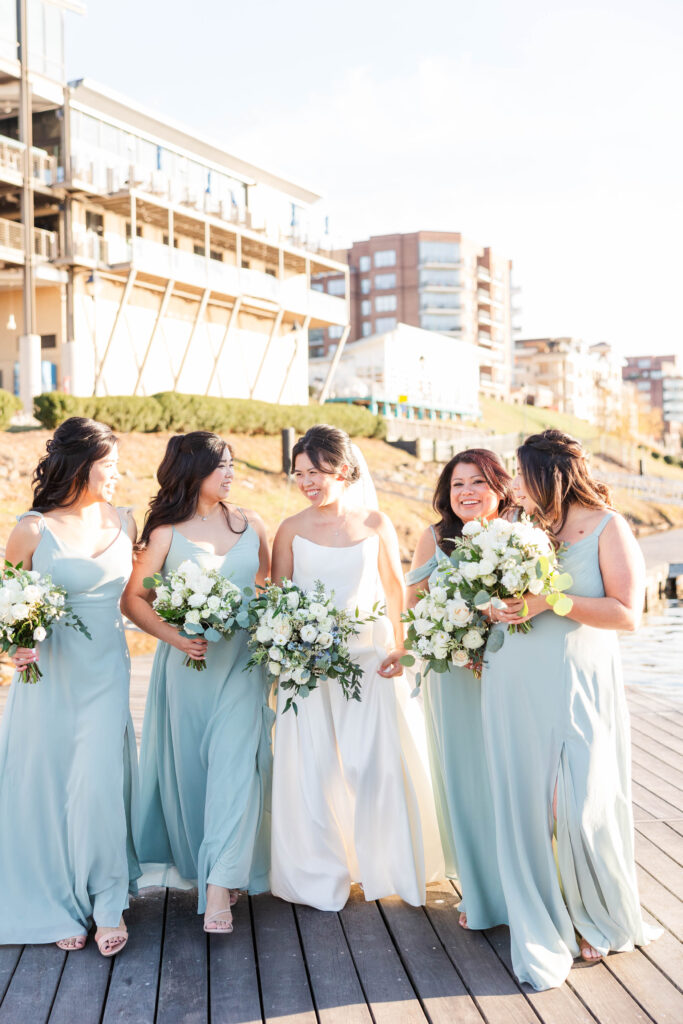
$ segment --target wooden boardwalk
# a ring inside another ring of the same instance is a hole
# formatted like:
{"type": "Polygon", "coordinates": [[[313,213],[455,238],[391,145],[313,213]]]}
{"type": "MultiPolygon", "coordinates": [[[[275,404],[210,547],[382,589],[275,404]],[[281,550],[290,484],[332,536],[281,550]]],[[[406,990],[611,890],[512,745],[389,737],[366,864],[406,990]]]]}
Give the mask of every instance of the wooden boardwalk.
{"type": "MultiPolygon", "coordinates": [[[[457,889],[448,881],[429,887],[427,908],[412,908],[393,898],[367,904],[356,887],[346,908],[338,914],[291,906],[269,895],[241,897],[235,909],[235,930],[231,936],[208,937],[202,931],[194,892],[148,890],[134,901],[126,917],[131,936],[124,953],[110,961],[101,958],[91,940],[84,951],[66,954],[53,946],[0,947],[0,1024],[372,1024],[415,1024],[426,1021],[471,1024],[642,1024],[681,1024],[683,1020],[683,698],[629,687],[633,732],[633,790],[640,892],[647,919],[664,927],[664,936],[642,951],[611,956],[598,965],[576,965],[564,987],[539,994],[517,984],[510,969],[508,930],[501,928],[485,933],[465,932],[457,926],[457,889]]],[[[137,728],[140,723],[149,659],[137,659],[131,700],[137,728]]],[[[0,687],[0,710],[8,689],[0,687]]]]}

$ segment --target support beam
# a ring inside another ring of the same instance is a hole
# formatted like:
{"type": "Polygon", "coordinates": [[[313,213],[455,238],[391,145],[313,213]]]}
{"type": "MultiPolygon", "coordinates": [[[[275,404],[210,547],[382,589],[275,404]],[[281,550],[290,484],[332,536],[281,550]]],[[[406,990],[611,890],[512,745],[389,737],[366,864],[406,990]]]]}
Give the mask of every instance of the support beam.
{"type": "Polygon", "coordinates": [[[303,326],[295,332],[294,345],[293,353],[289,363],[287,369],[278,397],[278,403],[280,403],[286,387],[292,367],[298,354],[299,344],[302,335],[307,337],[307,334],[311,318],[310,315],[306,315],[303,326]]]}
{"type": "Polygon", "coordinates": [[[331,363],[329,370],[319,397],[319,404],[323,406],[329,395],[333,379],[350,332],[350,325],[347,325],[344,329],[331,363]]]}
{"type": "Polygon", "coordinates": [[[217,374],[219,362],[231,331],[236,322],[241,305],[241,296],[237,296],[229,315],[224,334],[217,353],[214,359],[213,365],[206,389],[205,394],[208,395],[215,375],[217,374]]]}
{"type": "Polygon", "coordinates": [[[284,313],[284,309],[280,308],[275,316],[266,346],[258,369],[249,394],[249,398],[252,399],[269,352],[273,339],[278,332],[281,324],[284,313]]]}
{"type": "Polygon", "coordinates": [[[141,384],[145,366],[154,342],[155,337],[161,322],[165,317],[172,294],[175,283],[173,279],[169,279],[166,285],[149,339],[144,355],[138,370],[138,374],[133,394],[137,395],[141,384]]]}
{"type": "Polygon", "coordinates": [[[29,77],[29,57],[27,0],[16,0],[18,53],[20,68],[19,93],[19,140],[23,145],[22,162],[21,215],[23,234],[24,265],[23,270],[23,309],[22,354],[20,358],[20,391],[26,415],[33,416],[33,395],[40,392],[40,359],[38,355],[38,377],[36,381],[32,368],[35,361],[31,354],[35,350],[36,325],[34,229],[33,177],[32,158],[33,135],[32,128],[32,92],[29,77]],[[22,372],[29,373],[29,380],[21,381],[22,372]]]}
{"type": "MultiPolygon", "coordinates": [[[[137,272],[135,269],[131,269],[128,274],[119,305],[117,310],[112,328],[99,367],[96,371],[95,378],[93,385],[93,395],[97,394],[98,385],[102,377],[105,364],[117,329],[123,313],[128,302],[134,286],[137,272]]],[[[97,295],[94,299],[95,307],[97,303],[97,295]]],[[[105,384],[105,394],[107,391],[105,384]]]]}
{"type": "Polygon", "coordinates": [[[197,311],[183,355],[180,366],[175,376],[174,383],[174,390],[178,389],[178,384],[191,346],[199,323],[203,320],[210,295],[210,289],[206,288],[203,292],[199,303],[197,311]]]}

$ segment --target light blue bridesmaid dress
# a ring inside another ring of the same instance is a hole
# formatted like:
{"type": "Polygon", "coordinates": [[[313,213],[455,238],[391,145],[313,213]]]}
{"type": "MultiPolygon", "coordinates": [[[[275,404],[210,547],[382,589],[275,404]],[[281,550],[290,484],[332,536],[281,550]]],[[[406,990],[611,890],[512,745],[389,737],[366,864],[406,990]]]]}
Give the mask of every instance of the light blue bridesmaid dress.
{"type": "MultiPolygon", "coordinates": [[[[467,912],[468,928],[483,929],[507,923],[507,911],[497,864],[494,815],[483,738],[481,712],[481,683],[469,669],[452,666],[443,675],[431,672],[425,677],[422,686],[430,765],[439,827],[448,876],[459,879],[463,897],[459,910],[467,912]]],[[[414,585],[428,578],[434,584],[438,562],[448,557],[439,548],[435,531],[432,527],[436,550],[431,560],[407,573],[407,585],[414,585]]]]}
{"type": "MultiPolygon", "coordinates": [[[[631,950],[660,934],[642,921],[636,879],[631,796],[629,723],[616,631],[585,626],[547,611],[534,618],[531,633],[506,633],[503,645],[496,653],[486,652],[482,684],[484,733],[494,802],[499,866],[509,915],[513,967],[518,978],[539,990],[563,984],[579,951],[575,931],[601,952],[631,950]],[[553,850],[553,794],[556,781],[558,790],[556,860],[553,850]]],[[[599,536],[612,515],[606,514],[594,532],[570,546],[562,557],[563,568],[574,577],[570,593],[593,598],[605,597],[598,556],[599,536]]]]}
{"type": "MultiPolygon", "coordinates": [[[[266,681],[260,669],[247,670],[248,651],[245,631],[239,630],[231,639],[208,643],[204,672],[183,665],[185,654],[164,642],[158,643],[148,690],[141,749],[141,812],[137,846],[145,874],[141,884],[198,885],[198,914],[206,909],[206,883],[258,893],[268,890],[271,758],[270,737],[274,714],[267,705],[266,681]]],[[[162,574],[173,572],[189,558],[205,568],[216,568],[238,586],[253,588],[259,561],[259,536],[249,525],[225,556],[212,555],[174,529],[162,574]]]]}
{"type": "Polygon", "coordinates": [[[113,543],[96,558],[82,557],[52,532],[47,519],[35,511],[25,514],[38,517],[41,536],[32,561],[33,568],[67,589],[69,603],[87,626],[93,640],[57,622],[49,639],[39,645],[42,678],[36,684],[23,684],[15,675],[0,727],[0,944],[49,942],[87,933],[93,921],[100,927],[117,927],[140,872],[132,841],[132,817],[137,785],[137,757],[129,704],[130,662],[118,603],[132,569],[132,546],[125,529],[127,510],[118,510],[122,528],[113,543]]]}

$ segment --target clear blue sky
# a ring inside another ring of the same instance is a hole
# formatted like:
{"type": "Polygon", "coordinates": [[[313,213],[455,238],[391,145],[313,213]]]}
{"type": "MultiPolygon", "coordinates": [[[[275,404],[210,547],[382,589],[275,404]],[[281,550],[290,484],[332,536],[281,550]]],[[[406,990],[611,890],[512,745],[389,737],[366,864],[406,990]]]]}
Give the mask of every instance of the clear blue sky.
{"type": "Polygon", "coordinates": [[[398,0],[346,0],[342,3],[301,0],[256,0],[239,4],[225,0],[115,0],[89,0],[86,17],[67,16],[67,70],[70,78],[90,77],[215,138],[231,150],[323,192],[334,235],[343,241],[378,233],[429,228],[456,230],[503,250],[514,262],[516,282],[521,286],[523,335],[570,334],[614,342],[626,352],[683,350],[683,324],[677,301],[683,279],[683,59],[683,4],[678,0],[570,2],[563,0],[398,0]]]}

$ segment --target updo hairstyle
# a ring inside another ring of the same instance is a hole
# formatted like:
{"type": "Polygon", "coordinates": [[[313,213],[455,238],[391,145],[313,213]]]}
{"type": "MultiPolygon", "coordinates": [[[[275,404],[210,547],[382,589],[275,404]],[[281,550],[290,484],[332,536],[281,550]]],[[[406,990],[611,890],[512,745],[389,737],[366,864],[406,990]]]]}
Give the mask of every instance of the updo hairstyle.
{"type": "Polygon", "coordinates": [[[348,486],[360,478],[360,470],[349,436],[339,428],[325,424],[319,424],[312,427],[296,443],[292,451],[292,467],[294,471],[297,456],[303,454],[307,455],[314,467],[320,472],[331,475],[343,475],[348,486]],[[347,472],[342,472],[344,466],[348,467],[347,472]]]}
{"type": "Polygon", "coordinates": [[[69,507],[75,504],[87,489],[90,472],[94,463],[110,454],[117,442],[117,438],[109,426],[89,418],[81,417],[70,417],[56,429],[52,438],[46,444],[46,453],[40,460],[34,471],[32,482],[33,490],[32,510],[44,512],[61,507],[69,507]]]}

